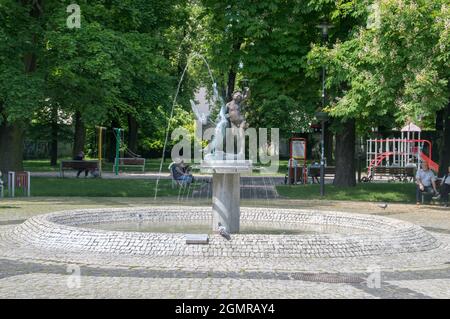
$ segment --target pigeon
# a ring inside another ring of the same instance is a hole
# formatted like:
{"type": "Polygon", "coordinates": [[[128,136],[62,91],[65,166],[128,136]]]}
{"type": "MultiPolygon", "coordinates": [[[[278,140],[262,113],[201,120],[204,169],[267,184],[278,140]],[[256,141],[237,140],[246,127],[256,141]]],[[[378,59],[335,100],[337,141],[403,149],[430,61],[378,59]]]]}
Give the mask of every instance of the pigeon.
{"type": "Polygon", "coordinates": [[[218,231],[220,235],[228,240],[231,240],[231,237],[229,231],[228,233],[226,229],[219,221],[218,226],[218,231]]]}
{"type": "Polygon", "coordinates": [[[378,208],[379,207],[383,209],[385,209],[389,206],[388,205],[387,203],[380,203],[382,204],[378,204],[378,208]]]}

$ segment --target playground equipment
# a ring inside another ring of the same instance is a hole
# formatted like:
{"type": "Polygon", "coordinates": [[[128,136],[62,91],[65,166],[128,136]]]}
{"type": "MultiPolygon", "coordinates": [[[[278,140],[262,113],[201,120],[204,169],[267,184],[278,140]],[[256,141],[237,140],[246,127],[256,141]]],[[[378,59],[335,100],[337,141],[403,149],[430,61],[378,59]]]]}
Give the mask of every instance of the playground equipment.
{"type": "Polygon", "coordinates": [[[421,162],[426,161],[432,170],[436,172],[439,170],[439,165],[432,160],[432,145],[430,141],[422,139],[420,138],[421,129],[412,123],[410,123],[401,129],[401,138],[383,139],[368,139],[367,141],[366,162],[368,171],[367,172],[368,179],[370,180],[374,178],[377,171],[376,167],[390,167],[405,168],[418,167],[421,162]],[[428,153],[428,155],[424,153],[425,148],[428,153]]]}
{"type": "Polygon", "coordinates": [[[29,198],[31,194],[30,191],[30,172],[26,171],[27,172],[19,172],[9,171],[8,174],[8,193],[10,197],[15,197],[15,191],[16,187],[23,190],[24,194],[25,193],[29,198]]]}
{"type": "Polygon", "coordinates": [[[96,126],[96,127],[98,130],[98,153],[99,169],[100,176],[102,172],[102,161],[103,139],[103,131],[107,130],[106,129],[105,127],[100,126],[96,126]]]}
{"type": "Polygon", "coordinates": [[[299,182],[305,184],[307,183],[307,176],[306,161],[307,157],[306,153],[307,147],[307,140],[304,138],[290,138],[290,156],[288,164],[288,172],[286,176],[286,183],[289,182],[289,184],[296,184],[299,182]]]}
{"type": "Polygon", "coordinates": [[[145,167],[145,159],[139,155],[133,152],[124,144],[122,143],[124,131],[122,128],[113,128],[114,134],[116,140],[116,152],[115,159],[113,167],[113,171],[117,176],[119,173],[119,167],[123,166],[124,167],[139,167],[144,173],[145,167]],[[120,154],[122,145],[123,144],[123,150],[131,157],[121,157],[120,154]]]}

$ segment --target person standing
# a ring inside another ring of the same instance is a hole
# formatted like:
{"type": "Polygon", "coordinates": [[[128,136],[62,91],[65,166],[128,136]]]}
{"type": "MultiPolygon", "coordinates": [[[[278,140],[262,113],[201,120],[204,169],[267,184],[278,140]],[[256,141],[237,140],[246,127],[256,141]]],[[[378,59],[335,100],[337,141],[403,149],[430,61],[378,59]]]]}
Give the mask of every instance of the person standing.
{"type": "MultiPolygon", "coordinates": [[[[85,156],[83,151],[80,151],[77,156],[74,157],[74,160],[81,161],[83,161],[85,156]]],[[[87,169],[79,169],[76,176],[78,179],[80,175],[84,170],[85,172],[85,177],[87,177],[89,173],[89,170],[87,169]]]]}

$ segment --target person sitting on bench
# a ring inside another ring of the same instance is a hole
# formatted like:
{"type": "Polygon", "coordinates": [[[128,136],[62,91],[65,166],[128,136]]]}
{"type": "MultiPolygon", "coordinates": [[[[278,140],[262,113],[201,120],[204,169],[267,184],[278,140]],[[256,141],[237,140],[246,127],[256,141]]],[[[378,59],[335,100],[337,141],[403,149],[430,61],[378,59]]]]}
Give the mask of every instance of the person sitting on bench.
{"type": "MultiPolygon", "coordinates": [[[[85,156],[83,151],[80,151],[77,156],[74,157],[74,160],[81,161],[83,161],[85,156]]],[[[78,179],[81,173],[81,172],[85,171],[85,177],[87,177],[89,173],[89,169],[79,169],[76,176],[78,179]]]]}
{"type": "Polygon", "coordinates": [[[313,168],[314,170],[314,172],[310,172],[310,175],[312,179],[312,183],[314,184],[315,182],[320,183],[319,179],[320,177],[320,167],[321,167],[319,163],[318,162],[314,162],[314,163],[310,165],[310,169],[313,168]]]}
{"type": "Polygon", "coordinates": [[[445,208],[449,206],[449,202],[450,184],[450,167],[449,165],[447,173],[439,180],[441,180],[440,193],[438,196],[432,198],[437,200],[441,199],[444,204],[445,208]]]}
{"type": "Polygon", "coordinates": [[[433,172],[429,167],[428,163],[425,160],[422,164],[422,169],[417,170],[416,179],[416,197],[417,205],[420,205],[423,197],[424,193],[432,194],[433,195],[438,193],[436,187],[436,178],[433,172]]]}
{"type": "Polygon", "coordinates": [[[192,174],[190,174],[190,169],[189,165],[186,165],[182,159],[179,163],[174,163],[173,168],[173,178],[181,184],[188,184],[188,185],[192,183],[194,179],[192,174]]]}

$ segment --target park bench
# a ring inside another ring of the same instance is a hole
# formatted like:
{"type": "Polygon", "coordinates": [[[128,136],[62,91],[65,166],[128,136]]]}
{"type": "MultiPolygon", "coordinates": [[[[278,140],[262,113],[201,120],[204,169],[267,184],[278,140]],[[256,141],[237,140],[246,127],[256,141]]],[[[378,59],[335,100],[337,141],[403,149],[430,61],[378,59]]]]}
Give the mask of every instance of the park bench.
{"type": "MultiPolygon", "coordinates": [[[[422,204],[426,204],[424,203],[428,202],[431,204],[436,204],[436,200],[432,198],[434,197],[432,196],[436,195],[432,192],[422,192],[421,200],[422,204]]],[[[436,180],[436,186],[439,191],[440,183],[441,183],[440,180],[436,180]]]]}
{"type": "MultiPolygon", "coordinates": [[[[424,204],[427,202],[429,202],[431,204],[437,204],[439,203],[439,199],[435,199],[432,197],[436,194],[429,192],[423,192],[422,195],[422,204],[424,204]]],[[[435,181],[437,190],[439,190],[442,182],[440,179],[436,179],[435,181]]]]}
{"type": "Polygon", "coordinates": [[[373,174],[374,178],[376,176],[387,177],[394,181],[397,180],[406,182],[407,181],[413,181],[415,176],[415,167],[384,167],[378,166],[373,169],[373,174]]]}
{"type": "MultiPolygon", "coordinates": [[[[320,174],[320,166],[316,166],[312,167],[309,167],[308,170],[308,175],[312,178],[312,182],[315,183],[315,179],[318,183],[319,182],[320,174]]],[[[334,177],[334,176],[336,173],[336,167],[334,166],[328,166],[324,167],[324,177],[334,177]]]]}
{"type": "Polygon", "coordinates": [[[67,170],[88,170],[92,171],[101,169],[100,168],[99,161],[97,160],[62,160],[60,164],[60,175],[63,179],[64,177],[64,171],[67,170]]]}
{"type": "Polygon", "coordinates": [[[116,166],[116,162],[118,166],[119,167],[139,167],[142,171],[143,173],[145,170],[145,158],[116,158],[115,164],[113,166],[113,172],[115,172],[116,166]]]}

